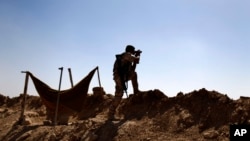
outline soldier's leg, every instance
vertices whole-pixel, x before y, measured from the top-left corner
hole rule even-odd
[[[137,73],[135,72],[134,71],[131,75],[131,79],[133,88],[134,94],[138,94],[136,93],[140,92],[138,86]]]
[[[123,93],[123,89],[121,81],[118,79],[116,79],[115,82],[116,83],[115,90],[115,95],[113,100],[109,108],[109,114],[108,112],[109,119],[115,118],[114,117],[114,116],[116,109],[120,103],[122,99]]]

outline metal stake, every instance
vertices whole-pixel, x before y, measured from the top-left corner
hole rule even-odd
[[[99,71],[99,67],[97,67],[98,78],[99,86],[100,88],[101,86],[101,84]]]
[[[73,84],[73,80],[71,70],[71,68],[68,68],[69,74],[71,85],[71,87],[75,86]]]
[[[63,69],[63,67],[60,67],[59,70],[61,71],[60,76],[59,86],[58,90],[57,99],[56,108],[55,115],[54,124],[56,127],[57,123],[58,109],[59,105],[60,93],[59,93],[61,88],[61,84]]]
[[[22,108],[21,114],[19,120],[19,121],[21,125],[24,120],[24,116],[25,108],[26,98],[28,86],[28,82],[29,74],[28,75],[27,71],[21,71],[21,73],[26,73],[25,82],[23,96],[23,100],[21,106],[21,110]]]

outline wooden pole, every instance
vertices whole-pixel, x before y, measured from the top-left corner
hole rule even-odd
[[[60,92],[59,94],[61,87],[62,74],[63,72],[63,67],[59,68],[60,72],[61,70],[60,77],[59,85],[57,97],[56,109],[55,114],[54,124],[56,127],[57,123],[58,111],[59,104],[60,94]]]
[[[21,73],[26,73],[25,82],[23,96],[23,100],[21,106],[21,114],[19,119],[19,123],[22,124],[24,120],[25,117],[24,116],[25,108],[26,98],[28,86],[29,74],[28,75],[27,71],[21,71]]]
[[[68,68],[69,74],[71,85],[71,87],[75,86],[73,84],[73,80],[71,70],[71,68]]]
[[[99,67],[97,67],[98,78],[99,86],[100,88],[101,86],[101,84],[99,71]]]

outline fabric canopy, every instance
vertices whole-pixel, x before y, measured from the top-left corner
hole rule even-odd
[[[56,90],[51,88],[46,84],[34,76],[32,73],[28,72],[30,77],[31,77],[37,91],[46,107],[50,109],[51,110],[55,110],[56,106],[57,98],[58,94],[60,94],[59,105],[59,107],[63,107],[68,108],[75,111],[79,112],[81,111],[83,107],[82,107],[84,99],[86,98],[89,87],[89,85],[95,72],[98,68],[97,66],[95,69],[94,69],[84,78],[73,87],[69,89],[61,91]]]

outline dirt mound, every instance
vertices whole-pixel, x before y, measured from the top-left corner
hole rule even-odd
[[[117,110],[117,116],[121,119],[117,121],[111,121],[107,120],[107,112],[114,95],[105,94],[101,95],[90,95],[83,101],[84,109],[79,113],[70,112],[64,115],[68,116],[67,125],[59,125],[57,126],[47,125],[46,121],[48,120],[46,108],[38,96],[27,96],[25,116],[25,122],[21,125],[16,123],[19,119],[21,111],[22,95],[18,97],[10,98],[0,94],[0,125],[0,140],[46,140],[50,141],[59,140],[86,140],[90,141],[101,140],[171,140],[205,140],[209,139],[216,140],[229,140],[229,124],[250,124],[250,98],[246,97],[242,97],[237,100],[231,100],[228,96],[215,91],[207,91],[205,88],[185,94],[180,92],[174,97],[167,97],[164,93],[159,90],[152,90],[140,93],[136,95],[131,95],[127,98],[123,99]]]

